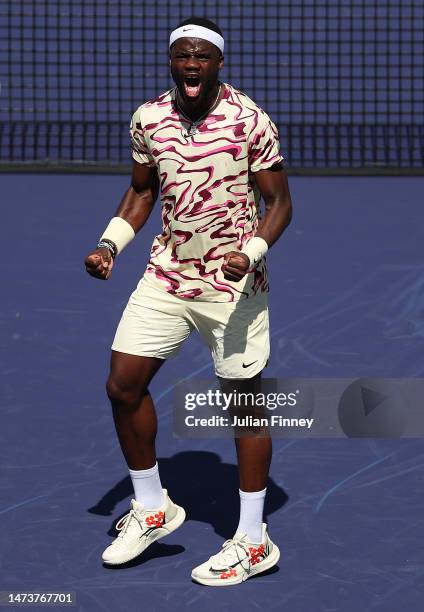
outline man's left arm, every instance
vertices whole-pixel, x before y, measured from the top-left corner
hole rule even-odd
[[[270,169],[260,170],[254,174],[255,180],[265,204],[265,213],[259,224],[255,237],[262,238],[270,248],[275,243],[291,221],[292,213],[292,207],[287,175],[281,164],[277,164]],[[243,278],[251,266],[251,261],[246,253],[233,251],[226,254],[224,259],[223,270],[225,279],[237,282]]]

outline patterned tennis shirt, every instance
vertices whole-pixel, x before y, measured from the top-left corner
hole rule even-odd
[[[239,251],[248,240],[255,235],[260,218],[260,194],[255,182],[254,173],[269,168],[283,160],[280,151],[277,129],[266,113],[243,93],[224,83],[223,95],[217,107],[199,124],[195,135],[186,135],[192,123],[179,112],[175,102],[175,88],[140,106],[133,115],[130,130],[133,159],[140,163],[157,167],[160,183],[163,231],[154,239],[144,279],[144,283],[180,297],[213,302],[233,302],[269,290],[265,258],[238,283],[226,280],[221,269],[225,254],[230,251]]]

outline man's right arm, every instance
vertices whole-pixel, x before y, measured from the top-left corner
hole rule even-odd
[[[126,221],[133,229],[136,234],[143,227],[151,213],[159,191],[159,180],[156,166],[150,166],[133,161],[131,184],[129,188],[124,195],[118,208],[115,213],[114,217],[119,217]],[[86,269],[89,274],[94,277],[106,280],[110,277],[113,266],[113,258],[110,251],[106,248],[102,247],[93,251],[86,257],[85,262]]]

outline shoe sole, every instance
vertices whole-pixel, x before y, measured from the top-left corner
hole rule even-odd
[[[250,572],[248,573],[244,571],[240,576],[237,576],[233,579],[202,578],[195,577],[192,573],[191,577],[193,581],[207,586],[222,587],[240,584],[253,576],[269,570],[277,564],[280,558],[280,552],[278,547],[273,543],[273,549],[270,555],[261,563],[259,567],[252,568]]]
[[[182,525],[186,517],[185,510],[181,507],[177,506],[177,512],[174,518],[148,536],[148,542],[145,546],[143,541],[142,545],[124,557],[121,557],[119,561],[111,560],[105,560],[102,556],[102,561],[107,565],[115,566],[125,564],[141,555],[152,543],[168,535]]]

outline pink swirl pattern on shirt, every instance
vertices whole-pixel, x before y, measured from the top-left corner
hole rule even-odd
[[[146,273],[147,280],[172,294],[191,299],[211,301],[235,301],[268,290],[266,266],[264,259],[238,283],[227,281],[222,271],[225,253],[239,251],[245,242],[255,235],[260,218],[259,194],[255,184],[254,173],[268,168],[282,161],[276,128],[265,112],[244,94],[225,83],[223,96],[217,108],[198,125],[196,134],[187,137],[188,120],[180,115],[174,101],[174,89],[140,106],[133,117],[131,127],[132,155],[137,162],[156,166],[160,178],[162,219],[162,232],[154,240]]]

